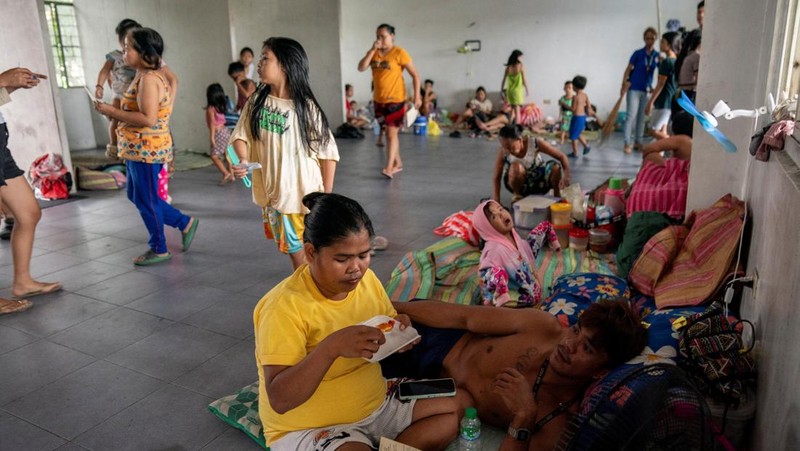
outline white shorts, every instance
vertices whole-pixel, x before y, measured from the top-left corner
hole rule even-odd
[[[653,110],[650,119],[650,124],[649,128],[656,131],[661,129],[668,124],[671,116],[671,110],[667,108],[665,109],[657,109]]]
[[[332,451],[346,443],[363,443],[377,450],[381,436],[394,439],[411,424],[413,410],[416,400],[408,401],[401,401],[396,398],[395,391],[391,389],[390,393],[378,409],[358,423],[338,425],[327,427],[291,432],[285,435],[270,445],[271,451],[292,451],[301,450]]]

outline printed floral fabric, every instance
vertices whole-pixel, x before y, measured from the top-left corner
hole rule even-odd
[[[624,279],[615,276],[592,273],[573,273],[558,278],[553,285],[550,297],[542,303],[541,308],[552,314],[566,327],[574,325],[578,320],[579,315],[593,303],[601,299],[630,298],[630,292]]]
[[[169,85],[163,75],[158,72],[151,72],[157,76],[164,87],[164,95],[159,101],[156,125],[149,127],[140,127],[121,122],[117,128],[118,146],[120,159],[153,164],[169,163],[173,159],[172,142],[169,126],[169,121],[172,111],[172,107],[170,98]],[[132,82],[121,101],[121,109],[128,112],[140,112],[140,107],[137,102],[138,84]]]

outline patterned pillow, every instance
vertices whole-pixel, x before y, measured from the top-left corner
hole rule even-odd
[[[679,333],[673,329],[672,324],[679,318],[689,316],[705,311],[705,306],[686,307],[658,310],[654,309],[644,316],[642,320],[648,325],[648,342],[642,353],[626,363],[628,365],[635,365],[639,364],[650,365],[657,363],[675,364],[678,356],[679,338]],[[654,302],[651,297],[649,302]],[[639,297],[646,297],[640,294]]]
[[[648,324],[648,342],[641,354],[628,361],[625,365],[651,365],[657,363],[675,364],[678,353],[678,333],[672,329],[672,323],[678,318],[704,311],[705,307],[686,307],[673,309],[657,310],[654,298],[636,292],[632,295],[624,280],[615,276],[591,273],[576,273],[563,276],[557,279],[550,297],[544,301],[540,308],[554,315],[566,328],[576,323],[580,314],[593,303],[605,298],[629,298],[632,306],[641,316],[643,322]]]
[[[266,445],[261,422],[258,411],[258,381],[243,388],[235,394],[221,398],[209,404],[208,409],[225,422],[232,426],[241,430],[258,443],[262,448],[269,449]]]
[[[616,276],[592,273],[575,273],[559,277],[553,285],[550,296],[541,304],[540,308],[552,314],[566,327],[571,326],[577,322],[579,315],[593,303],[601,299],[630,298],[630,293],[627,284],[624,280]]]

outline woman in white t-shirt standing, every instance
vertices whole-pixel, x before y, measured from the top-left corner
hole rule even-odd
[[[264,42],[257,70],[261,84],[246,104],[230,139],[240,160],[240,165],[234,167],[234,174],[240,178],[248,173],[243,166],[249,162],[259,162],[262,167],[253,171],[252,200],[262,208],[265,235],[277,243],[281,252],[290,256],[294,269],[304,263],[303,244],[304,217],[307,211],[301,202],[305,195],[314,192],[331,193],[333,186],[336,164],[339,159],[338,151],[326,117],[309,86],[307,53],[297,41],[281,37],[272,37]]]

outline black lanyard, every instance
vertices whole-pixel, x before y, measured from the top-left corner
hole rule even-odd
[[[538,421],[535,424],[531,432],[533,434],[537,433],[540,430],[549,422],[566,411],[569,407],[580,399],[582,398],[580,393],[568,401],[560,403],[557,407]],[[535,400],[536,398],[545,373],[549,364],[549,358],[544,360],[539,371],[533,386],[532,390]]]

